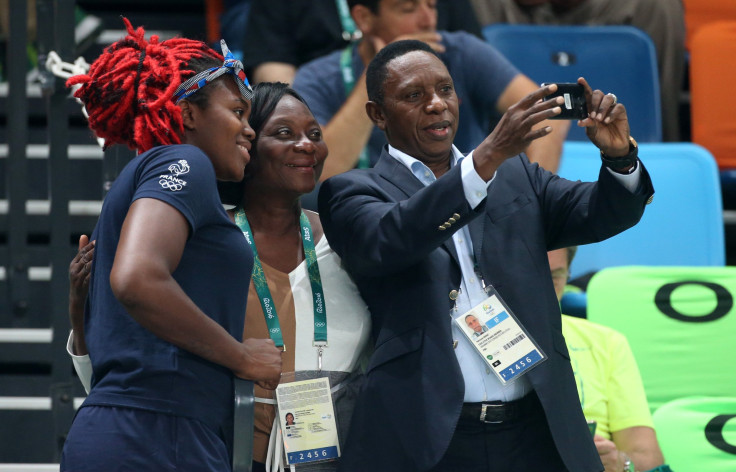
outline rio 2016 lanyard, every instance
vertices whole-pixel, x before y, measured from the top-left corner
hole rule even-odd
[[[362,31],[358,30],[350,14],[350,11],[346,0],[337,0],[335,1],[339,16],[342,28],[342,38],[346,41],[352,41],[362,38]]]
[[[314,340],[313,345],[318,348],[318,367],[321,371],[323,347],[327,346],[326,311],[323,291],[311,226],[307,217],[302,210],[300,217],[301,234],[309,278],[313,297],[314,319]],[[263,311],[270,337],[277,347],[285,348],[281,329],[272,296],[267,284],[262,264],[258,256],[253,234],[243,209],[239,209],[235,216],[235,222],[243,233],[254,254],[254,264],[252,277]]]
[[[355,47],[355,43],[350,43],[342,52],[340,58],[340,64],[346,97],[350,95],[356,83],[352,68],[352,59],[353,51]],[[365,146],[361,151],[358,162],[358,168],[370,168],[370,162],[367,149]]]

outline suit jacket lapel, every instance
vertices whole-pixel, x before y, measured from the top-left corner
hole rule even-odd
[[[407,198],[423,188],[423,184],[413,175],[413,173],[397,160],[388,154],[385,147],[380,157],[374,168],[384,179],[388,181],[404,193]]]
[[[485,211],[483,211],[484,214],[471,220],[468,225],[475,258],[478,264],[480,264],[483,245],[483,241],[484,227],[486,219]],[[486,202],[482,202],[481,204],[485,210]]]
[[[425,187],[414,175],[412,172],[397,160],[388,154],[385,146],[379,159],[374,168],[376,172],[404,193],[408,197]],[[443,243],[444,248],[448,251],[455,262],[459,267],[459,261],[453,238],[449,237]]]
[[[458,266],[459,268],[459,260],[455,246],[452,237],[448,237],[443,243],[444,248],[449,252],[455,262]]]

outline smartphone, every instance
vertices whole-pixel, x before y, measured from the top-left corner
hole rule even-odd
[[[593,435],[594,437],[597,426],[597,422],[593,420],[588,420],[587,423],[592,437]]]
[[[549,119],[583,120],[588,116],[587,107],[583,85],[576,83],[557,83],[557,91],[543,98],[546,101],[561,96],[564,98],[564,102],[561,106],[561,113]],[[543,83],[542,86],[552,85],[550,83]]]

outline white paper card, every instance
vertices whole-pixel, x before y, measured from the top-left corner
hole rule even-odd
[[[335,416],[329,382],[327,377],[279,384],[276,390],[276,395],[286,458],[288,465],[310,462],[337,459],[340,455]]]

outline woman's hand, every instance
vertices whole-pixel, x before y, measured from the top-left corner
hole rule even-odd
[[[84,306],[88,291],[91,272],[92,261],[94,256],[95,241],[90,242],[88,236],[82,235],[79,240],[78,252],[70,264],[69,269],[70,288],[69,291],[69,313],[71,326],[74,331],[74,336],[73,340],[74,348],[75,355],[83,355],[87,354],[86,344],[84,340]]]
[[[282,369],[282,349],[276,347],[272,339],[262,339],[250,338],[243,341],[244,351],[244,355],[242,369],[234,373],[239,377],[254,381],[261,387],[268,390],[274,390],[278,385],[280,380]]]

